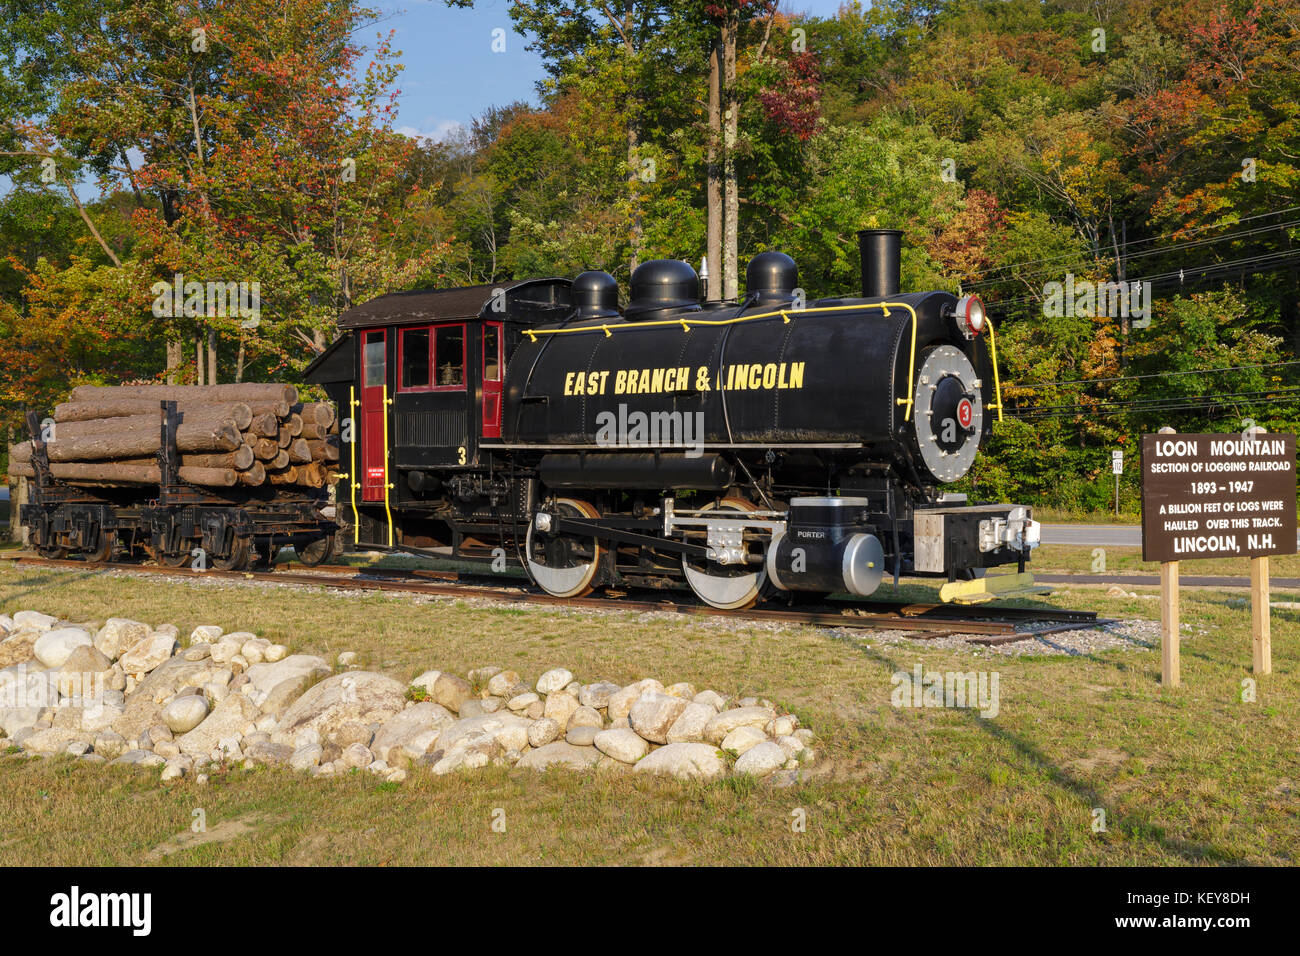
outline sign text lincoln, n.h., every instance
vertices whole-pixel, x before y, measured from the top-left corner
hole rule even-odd
[[[1296,476],[1296,436],[1266,433],[1250,437],[1234,434],[1155,434],[1142,437],[1143,560],[1166,562],[1215,557],[1252,557],[1297,552]]]

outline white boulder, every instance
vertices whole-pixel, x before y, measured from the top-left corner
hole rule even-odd
[[[765,707],[752,706],[731,709],[721,712],[710,720],[704,729],[704,739],[710,743],[720,744],[730,732],[741,726],[750,726],[762,729],[773,717]]]
[[[13,616],[13,622],[17,629],[28,628],[43,631],[49,630],[57,624],[59,619],[50,615],[32,610],[17,611]]]
[[[731,731],[723,740],[720,745],[723,750],[742,755],[755,746],[766,741],[766,736],[762,730],[752,726],[741,726]]]
[[[292,734],[309,727],[318,731],[325,738],[330,738],[344,723],[382,724],[405,708],[405,687],[395,680],[374,672],[356,671],[331,677],[313,686],[284,711],[277,729],[279,733]],[[280,667],[286,662],[271,666]]]
[[[553,766],[558,766],[575,770],[585,770],[593,767],[600,758],[600,753],[593,747],[580,747],[561,741],[557,741],[528,752],[522,756],[515,766],[519,768],[541,771]]]
[[[93,647],[93,638],[86,629],[78,627],[49,628],[33,644],[33,652],[37,660],[44,666],[50,668],[60,668],[78,647]]]
[[[656,743],[666,743],[669,730],[687,707],[688,700],[650,691],[644,694],[634,703],[629,712],[628,716],[632,729],[646,739]]]
[[[613,729],[602,731],[595,736],[593,743],[597,750],[626,764],[634,764],[649,752],[649,743],[632,729]]]
[[[117,618],[109,618],[96,634],[94,642],[97,649],[110,659],[116,659],[124,651],[146,637],[151,629],[147,624],[129,619]]]
[[[184,734],[198,726],[209,714],[208,702],[203,695],[186,695],[175,698],[162,709],[162,719],[173,734]]]
[[[134,644],[120,656],[119,661],[127,674],[143,675],[151,671],[169,659],[178,646],[175,636],[163,629],[152,633]]]
[[[456,717],[444,707],[431,701],[416,703],[386,721],[376,734],[369,748],[378,759],[385,761],[390,766],[399,766],[408,761],[416,759],[426,754],[444,729],[456,721]]]
[[[536,685],[536,691],[543,695],[550,695],[565,688],[573,679],[573,675],[569,670],[562,668],[556,668],[547,671],[540,676]]]
[[[778,744],[766,740],[747,749],[737,761],[734,768],[736,773],[754,776],[765,776],[783,767],[788,759],[784,751]]]
[[[713,781],[726,775],[727,768],[716,747],[708,744],[683,742],[668,744],[655,750],[636,763],[635,768],[638,773],[670,775],[679,779]]]

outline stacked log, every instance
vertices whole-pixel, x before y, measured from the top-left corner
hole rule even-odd
[[[181,457],[178,476],[187,483],[212,487],[291,485],[320,488],[337,480],[339,453],[338,427],[333,407],[325,403],[299,403],[296,387],[278,384],[245,383],[207,386],[82,386],[74,389],[68,402],[55,406],[53,432],[45,446],[52,477],[72,484],[121,486],[160,483],[161,471],[158,457],[161,441],[161,401],[176,401],[180,420],[175,441]],[[34,477],[31,441],[10,448],[10,475]]]

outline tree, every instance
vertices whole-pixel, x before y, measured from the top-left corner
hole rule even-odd
[[[196,345],[196,374],[216,382],[219,346],[226,342],[237,378],[251,362],[268,374],[300,368],[304,346],[323,348],[338,314],[359,298],[406,285],[440,254],[438,249],[398,249],[384,225],[421,201],[420,191],[404,176],[414,145],[391,130],[397,71],[390,42],[381,36],[364,71],[353,35],[373,18],[371,12],[347,0],[257,0],[203,8],[168,0],[119,0],[98,20],[77,0],[49,0],[49,15],[24,26],[19,36],[27,57],[8,61],[11,78],[27,79],[48,65],[57,82],[47,115],[20,117],[13,123],[28,159],[52,159],[65,183],[87,171],[97,176],[101,194],[132,196],[133,256],[163,282],[183,274],[202,281],[236,281],[261,285],[260,324],[205,308],[201,315],[166,316],[170,367],[179,366],[179,343],[187,338]],[[119,269],[129,266],[101,239],[105,253]],[[80,30],[78,43],[67,44],[69,30]],[[81,208],[88,229],[100,232]]]

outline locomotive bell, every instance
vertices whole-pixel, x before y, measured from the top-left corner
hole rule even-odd
[[[581,318],[613,317],[618,315],[618,298],[619,292],[617,282],[613,276],[604,271],[594,270],[581,273],[573,281],[570,288],[571,300],[578,311]]]
[[[644,321],[659,318],[661,313],[673,310],[699,310],[699,276],[690,264],[680,260],[652,260],[637,267],[631,275],[631,297],[624,314],[629,321]]]
[[[746,287],[748,295],[757,297],[758,301],[789,300],[798,284],[798,269],[794,260],[786,254],[776,251],[765,251],[754,256],[747,267],[746,278]]]

